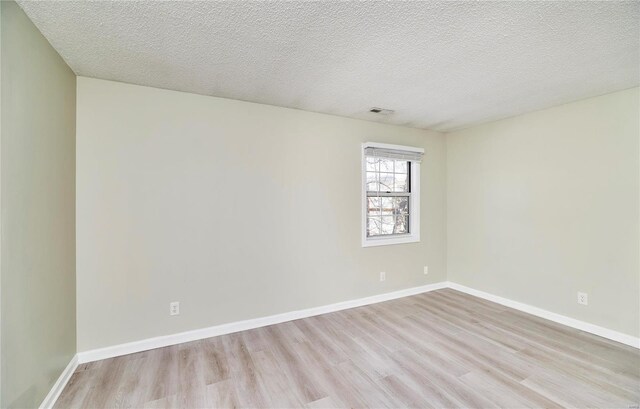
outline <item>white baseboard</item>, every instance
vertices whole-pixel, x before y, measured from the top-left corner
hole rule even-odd
[[[338,303],[247,320],[229,323],[185,332],[146,339],[78,353],[78,363],[85,363],[178,344],[261,327],[347,309],[386,301],[445,288],[450,288],[466,293],[580,330],[587,332],[634,347],[640,348],[640,339],[632,336],[558,314],[536,307],[470,288],[453,282],[441,282]]]
[[[41,409],[48,409],[52,408],[65,387],[78,366],[78,355],[76,354],[71,360],[61,374],[47,395],[42,402],[39,407]]]
[[[53,406],[79,364],[115,357],[148,350],[207,338],[261,327],[352,308],[386,301],[446,288],[450,288],[530,314],[640,349],[640,338],[635,337],[582,321],[571,318],[536,307],[474,289],[452,282],[441,282],[358,299],[301,310],[219,325],[206,328],[131,342],[104,348],[81,352],[74,356],[41,404],[39,409],[47,409]]]
[[[173,345],[256,328],[323,314],[376,303],[441,289],[448,287],[446,281],[367,297],[301,310],[230,323],[174,334],[156,337],[78,353],[78,363],[85,363]]]
[[[640,349],[640,338],[635,337],[589,323],[575,319],[526,304],[467,287],[453,282],[447,282],[447,287],[481,298],[539,317],[596,335]]]

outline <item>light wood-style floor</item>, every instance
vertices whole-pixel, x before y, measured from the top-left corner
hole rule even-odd
[[[81,365],[75,373],[56,404],[58,408],[101,408],[108,407],[161,408],[247,407],[300,408],[357,407],[484,408],[567,407],[636,408],[640,399],[640,354],[638,350],[516,311],[466,294],[447,289],[358,308]]]

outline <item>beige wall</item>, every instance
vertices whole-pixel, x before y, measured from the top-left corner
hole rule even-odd
[[[447,264],[449,280],[481,290],[635,336],[640,336],[639,197],[639,92],[637,88],[581,101],[447,134]],[[589,306],[577,305],[577,291],[588,292]]]
[[[1,407],[31,407],[38,406],[76,351],[75,306],[75,114],[76,79],[74,74],[15,3],[3,1],[0,6],[1,22],[1,202],[1,327]]]
[[[77,160],[77,249],[78,351],[83,351],[140,339],[332,303],[445,280],[445,142],[442,134],[295,110],[78,77]],[[368,140],[425,147],[426,157],[422,167],[421,243],[365,248],[360,247],[361,143]],[[168,308],[170,301],[181,301],[181,315],[169,317]],[[379,282],[379,271],[387,272],[386,282]],[[430,267],[427,277],[423,273],[424,264]]]

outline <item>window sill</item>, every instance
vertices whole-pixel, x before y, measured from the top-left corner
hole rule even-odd
[[[362,247],[371,247],[391,245],[413,243],[420,242],[420,237],[416,235],[407,234],[407,235],[393,237],[369,238],[363,238]]]

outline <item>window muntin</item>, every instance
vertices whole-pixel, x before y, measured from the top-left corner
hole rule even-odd
[[[410,233],[411,173],[411,163],[407,161],[373,156],[365,156],[366,164],[366,194],[367,198],[366,209],[366,237],[372,237],[406,235]]]

